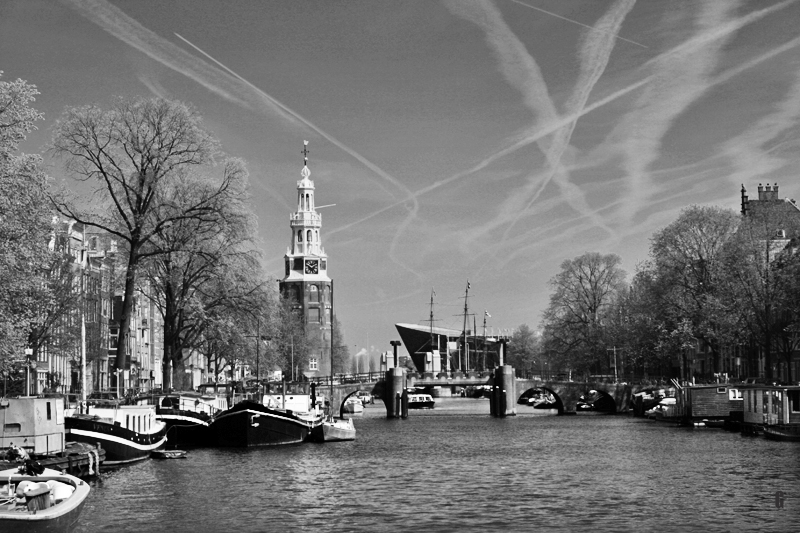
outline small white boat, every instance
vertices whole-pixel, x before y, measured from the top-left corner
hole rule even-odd
[[[350,441],[355,440],[356,436],[356,431],[352,419],[335,419],[331,417],[326,419],[322,424],[319,429],[312,432],[312,440],[319,442],[327,442]]]
[[[90,491],[90,485],[76,477],[47,468],[39,475],[28,475],[15,468],[0,471],[0,532],[35,533],[47,531],[70,532],[76,527],[81,512]]]
[[[346,400],[342,408],[344,413],[351,414],[362,414],[364,410],[364,406],[360,398],[356,397],[351,397]]]

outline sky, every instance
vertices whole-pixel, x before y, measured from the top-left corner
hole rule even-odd
[[[800,196],[797,174],[800,164],[800,1],[512,0],[219,1],[201,0],[0,0],[0,68],[4,82],[23,78],[41,91],[34,105],[45,117],[21,148],[25,153],[41,153],[65,107],[92,104],[106,106],[117,96],[163,97],[191,103],[228,154],[246,160],[265,268],[276,279],[283,275],[283,257],[292,238],[288,217],[296,208],[296,182],[301,179],[303,140],[309,140],[309,166],[322,219],[321,239],[335,286],[335,309],[351,353],[378,355],[399,338],[394,323],[427,323],[433,291],[435,326],[462,329],[465,288],[470,283],[468,305],[479,333],[514,329],[524,324],[537,330],[551,293],[548,281],[558,273],[562,262],[589,252],[618,254],[630,277],[648,254],[651,236],[691,205],[713,205],[739,210],[742,184],[754,198],[759,183],[779,183],[781,198]],[[59,163],[45,156],[49,174],[58,182],[66,177]]]

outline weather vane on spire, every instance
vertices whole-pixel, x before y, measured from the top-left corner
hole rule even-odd
[[[304,139],[304,148],[302,152],[304,156],[304,166],[308,166],[308,157],[307,157],[310,152],[307,147],[308,145],[308,141]]]

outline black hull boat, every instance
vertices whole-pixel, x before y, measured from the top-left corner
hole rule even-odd
[[[306,417],[300,415],[289,410],[273,409],[251,400],[245,400],[214,417],[211,428],[215,444],[222,447],[251,447],[296,444],[305,441],[309,436],[311,430],[322,423],[321,417],[310,416]]]
[[[764,426],[763,431],[765,437],[770,440],[781,441],[800,442],[800,425],[778,425],[774,426]]]
[[[210,417],[202,413],[159,407],[156,411],[156,418],[165,423],[169,448],[178,448],[208,446],[212,445],[213,441],[210,426]]]
[[[115,408],[90,408],[89,414],[73,414],[64,419],[69,440],[99,445],[107,452],[102,467],[116,466],[142,460],[150,457],[151,452],[163,448],[167,441],[166,433],[167,429],[166,424],[155,419],[155,412],[153,408],[137,406],[123,406]]]
[[[156,409],[156,419],[165,423],[167,427],[168,448],[186,448],[208,446],[213,445],[213,439],[210,427],[211,420],[214,415],[227,409],[227,400],[224,394],[185,392],[180,392],[167,395],[142,396],[137,403],[141,405],[154,405]]]
[[[0,471],[0,531],[18,533],[69,532],[76,527],[79,517],[90,491],[89,485],[76,477],[47,469],[37,475],[21,474],[16,468]]]

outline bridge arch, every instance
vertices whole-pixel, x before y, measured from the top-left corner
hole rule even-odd
[[[518,404],[524,398],[530,398],[534,391],[542,390],[550,393],[554,397],[555,401],[555,409],[557,409],[559,415],[563,414],[565,409],[563,401],[557,392],[550,388],[546,386],[542,385],[537,385],[539,386],[532,387],[523,392],[518,399],[517,402]]]

